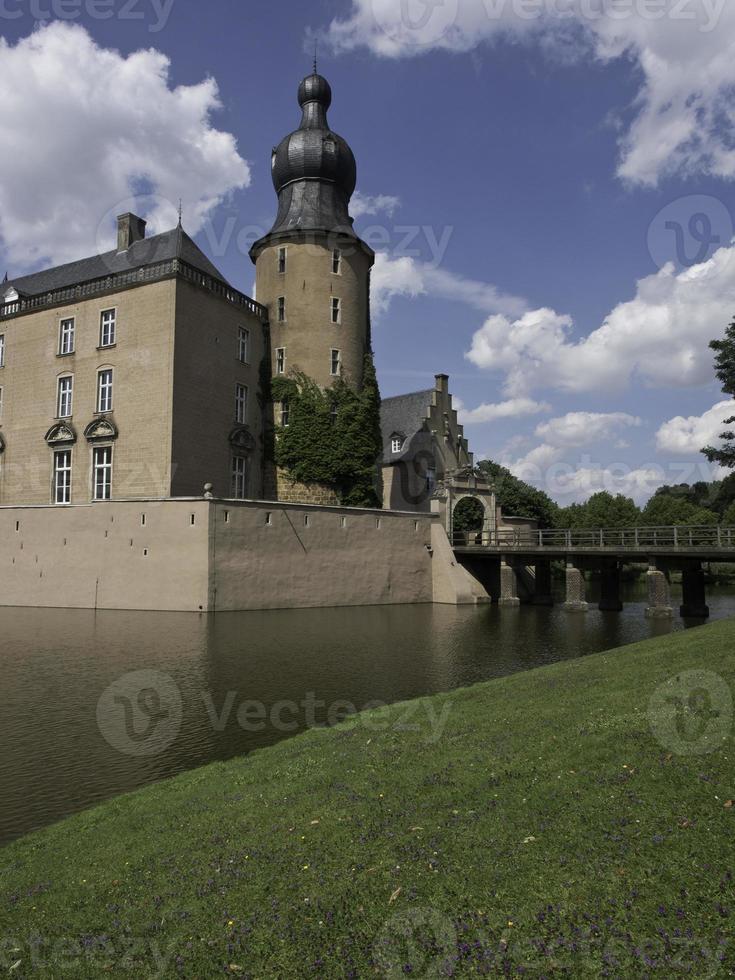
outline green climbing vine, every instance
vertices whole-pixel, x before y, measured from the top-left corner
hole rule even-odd
[[[367,354],[364,364],[364,377],[362,391],[356,392],[342,379],[337,379],[330,389],[323,390],[310,378],[302,373],[272,379],[271,386],[273,400],[288,405],[288,427],[277,426],[274,455],[277,466],[287,471],[295,482],[307,484],[317,483],[332,487],[343,505],[361,507],[382,507],[382,489],[380,477],[380,461],[382,454],[382,438],[380,426],[380,395],[372,356]]]

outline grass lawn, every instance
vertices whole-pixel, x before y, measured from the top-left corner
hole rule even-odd
[[[357,717],[334,729],[314,731],[230,763],[217,764],[110,802],[0,850],[0,976],[23,977],[442,977],[446,976],[711,977],[735,974],[735,793],[731,693],[735,687],[735,622],[722,623]]]

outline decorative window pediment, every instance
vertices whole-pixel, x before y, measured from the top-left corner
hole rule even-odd
[[[238,427],[231,432],[229,438],[230,443],[233,448],[239,450],[246,452],[251,452],[255,449],[257,444],[254,437],[247,427]]]
[[[90,443],[109,441],[117,439],[119,433],[115,424],[111,419],[105,418],[98,418],[88,425],[84,431],[85,438]]]
[[[12,287],[5,292],[3,298],[4,303],[9,303],[16,302],[19,298],[19,292],[14,288]]]
[[[75,430],[70,424],[62,422],[56,424],[46,433],[45,440],[49,446],[70,445],[76,443],[77,437]]]

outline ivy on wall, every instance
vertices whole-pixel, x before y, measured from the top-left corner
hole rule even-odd
[[[288,404],[289,423],[287,427],[277,427],[274,456],[277,466],[287,471],[295,482],[306,484],[323,484],[333,489],[344,506],[382,507],[380,464],[382,454],[382,438],[380,426],[380,396],[372,355],[365,357],[363,388],[357,393],[340,377],[330,388],[323,390],[304,373],[295,373],[287,378],[277,377],[270,382],[274,401]]]

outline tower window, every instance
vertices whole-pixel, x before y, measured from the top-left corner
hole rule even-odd
[[[72,416],[73,400],[73,376],[67,376],[59,379],[58,383],[57,398],[57,418],[68,418]]]
[[[248,389],[244,384],[236,384],[236,397],[235,420],[237,424],[245,425],[247,419],[248,395]]]
[[[331,320],[333,324],[341,324],[341,299],[337,297],[331,297]]]
[[[97,399],[97,413],[107,413],[112,411],[113,405],[113,369],[106,369],[98,372]]]
[[[59,355],[68,355],[74,353],[75,341],[75,322],[74,318],[60,320],[60,328],[59,351]]]
[[[240,327],[238,335],[238,358],[241,363],[249,363],[249,350],[250,336],[249,332],[246,328]]]
[[[93,450],[93,500],[98,501],[111,500],[112,464],[112,447],[100,447]]]
[[[335,249],[332,254],[332,273],[336,275],[341,275],[342,267],[342,254],[339,249]]]
[[[281,426],[286,429],[289,425],[290,417],[290,406],[288,401],[281,402]]]
[[[285,274],[287,267],[287,247],[280,247],[278,250],[278,270],[279,274]]]
[[[286,300],[283,296],[278,298],[277,303],[277,314],[278,322],[285,322],[286,318]]]
[[[115,345],[116,341],[116,310],[102,311],[100,319],[100,347],[107,347]]]
[[[5,367],[5,335],[0,333],[0,368]]]
[[[331,352],[331,365],[330,370],[332,376],[339,376],[341,373],[341,351],[334,349]]]
[[[276,351],[276,374],[281,375],[285,374],[286,350],[285,348],[278,348]]]
[[[71,450],[56,451],[53,458],[54,466],[54,504],[69,504],[71,499],[72,457]]]
[[[232,495],[234,499],[247,499],[248,470],[247,459],[239,456],[232,456]]]
[[[3,388],[4,387],[0,386],[0,418],[2,418],[3,412]]]

